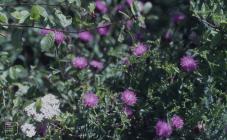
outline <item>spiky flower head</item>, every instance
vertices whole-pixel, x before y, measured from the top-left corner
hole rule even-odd
[[[121,99],[123,102],[124,103],[127,105],[132,106],[136,104],[137,100],[136,94],[131,90],[127,89],[125,91],[121,93]]]
[[[103,26],[97,29],[97,30],[99,34],[103,36],[107,36],[109,33],[109,26]]]
[[[55,41],[58,45],[64,42],[65,36],[63,32],[55,31],[54,34]]]
[[[180,64],[182,69],[187,72],[191,72],[196,70],[198,67],[198,61],[196,60],[191,56],[183,56],[180,60]]]
[[[127,29],[131,30],[129,29],[131,29],[133,25],[133,21],[131,20],[127,20],[126,25]]]
[[[86,58],[84,57],[75,57],[74,59],[73,57],[72,63],[73,67],[80,69],[83,69],[87,67],[88,66],[88,62]]]
[[[171,125],[164,121],[160,120],[156,123],[155,129],[156,131],[156,135],[160,137],[165,138],[169,137],[172,133],[172,129]]]
[[[164,35],[163,38],[164,41],[169,43],[170,42],[172,41],[173,37],[173,32],[171,30],[167,30]]]
[[[133,112],[131,108],[127,106],[126,105],[123,109],[123,113],[124,112],[126,116],[130,116],[134,113]]]
[[[48,128],[47,123],[44,122],[42,123],[37,124],[37,133],[42,137],[44,137],[46,135],[47,131]]]
[[[148,50],[147,46],[143,45],[145,44],[139,43],[138,43],[133,50],[133,53],[134,55],[139,57],[144,55],[147,51]]]
[[[96,0],[96,4],[95,2],[96,8],[97,10],[102,13],[106,13],[108,10],[106,3],[100,0]]]
[[[90,32],[86,31],[79,33],[79,38],[80,40],[85,42],[89,42],[93,40],[93,36]]]
[[[134,0],[126,0],[126,1],[128,5],[132,5],[133,1]]]
[[[84,94],[83,97],[83,102],[84,106],[92,108],[96,106],[97,106],[97,105],[99,101],[99,99],[97,95],[96,95],[92,92],[88,92]]]
[[[103,68],[104,67],[102,62],[101,61],[93,60],[90,62],[90,66],[97,70],[102,70]]]
[[[183,127],[184,123],[183,119],[179,116],[178,115],[174,115],[171,119],[171,124],[174,128],[179,129],[181,129]]]

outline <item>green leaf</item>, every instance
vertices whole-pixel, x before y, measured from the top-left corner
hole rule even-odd
[[[76,2],[78,0],[68,0],[68,1],[70,4]]]
[[[16,65],[18,66],[11,67],[8,72],[9,72],[9,76],[12,80],[13,79],[23,78],[27,76],[27,71],[24,69],[25,68],[20,65]]]
[[[124,40],[124,30],[125,26],[124,25],[121,29],[120,33],[118,37],[118,41],[121,42],[125,41]]]
[[[8,19],[6,15],[4,13],[0,13],[0,23],[8,23]]]
[[[18,89],[15,94],[18,96],[21,96],[27,93],[29,89],[29,86],[21,84],[22,83],[17,83],[13,86],[17,86],[18,88]]]
[[[70,17],[68,18],[64,15],[63,14],[60,10],[55,10],[55,14],[58,18],[60,22],[60,24],[64,27],[66,27],[72,24],[72,18]]]
[[[150,2],[146,2],[143,8],[143,11],[146,15],[152,8],[152,3]]]
[[[41,16],[45,18],[46,20],[48,16],[48,15],[45,9],[45,8],[42,7],[38,5],[34,5],[33,7],[32,5],[31,13],[31,17],[30,15],[31,20],[33,20],[38,21],[41,17]]]
[[[89,8],[89,12],[92,12],[90,13],[94,12],[95,8],[95,4],[94,3],[90,3],[88,7]]]
[[[22,10],[24,11],[16,11],[10,14],[20,22],[18,23],[24,23],[24,21],[28,18],[30,14],[27,10]]]
[[[43,38],[40,43],[41,47],[41,50],[45,52],[49,52],[52,47],[54,44],[54,34],[53,33],[49,33],[47,36],[43,37]]]
[[[39,112],[42,106],[42,102],[41,98],[38,98],[35,103],[36,111]]]

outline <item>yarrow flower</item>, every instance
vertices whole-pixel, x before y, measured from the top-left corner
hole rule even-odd
[[[144,44],[140,43],[139,44],[138,43],[134,49],[133,48],[133,53],[134,55],[139,57],[145,54],[146,53],[148,49]]]
[[[93,36],[90,32],[86,31],[79,33],[79,38],[80,40],[85,42],[89,42],[93,40]]]
[[[72,64],[75,68],[82,69],[86,68],[88,66],[88,62],[86,58],[84,57],[76,57],[72,60]]]
[[[59,106],[60,108],[60,101],[56,98],[57,97],[51,94],[49,94],[47,95],[42,98],[41,97],[42,104],[42,108],[41,106],[40,112],[42,112],[43,113],[45,118],[50,119],[54,117],[55,116],[59,115],[61,111],[60,112]]]
[[[96,0],[96,4],[94,5],[96,5],[96,9],[100,12],[102,13],[106,13],[108,9],[106,4],[105,3],[105,2],[98,0]]]
[[[137,99],[136,94],[132,91],[127,89],[125,91],[121,93],[121,99],[126,105],[133,106],[135,103],[136,105]]]
[[[102,70],[103,68],[104,67],[102,62],[96,60],[92,60],[90,63],[90,66],[97,70]]]
[[[33,124],[25,123],[21,126],[21,130],[26,136],[31,138],[31,137],[35,136],[36,132],[35,130],[35,126]]]
[[[97,105],[99,101],[99,99],[97,95],[96,95],[92,92],[88,92],[84,94],[83,97],[83,104],[87,107],[91,107],[92,108],[96,106],[97,106]]]
[[[183,119],[179,116],[175,115],[171,118],[171,124],[174,128],[179,129],[181,129],[183,127],[184,123]]]
[[[55,41],[58,45],[64,42],[65,36],[63,32],[55,31],[54,33]]]
[[[36,103],[33,103],[29,105],[24,109],[28,116],[32,116],[36,121],[41,122],[44,118],[47,119],[51,119],[55,116],[59,115],[61,111],[60,112],[59,106],[60,108],[60,102],[54,95],[50,94],[47,95],[41,98],[41,107],[38,113],[36,110]]]
[[[180,60],[180,62],[181,68],[187,72],[191,72],[196,70],[198,66],[198,61],[193,58],[194,57],[188,56],[183,56]]]
[[[169,137],[172,133],[172,130],[171,125],[164,121],[159,120],[156,125],[155,127],[156,133],[157,136],[165,138]]]
[[[133,113],[132,109],[130,107],[126,106],[123,108],[123,112],[127,115],[125,116],[131,116]]]
[[[99,34],[103,36],[107,36],[109,33],[109,26],[104,26],[97,29],[97,30]]]

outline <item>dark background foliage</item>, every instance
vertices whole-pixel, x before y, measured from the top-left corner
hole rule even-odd
[[[59,127],[51,127],[45,137],[47,139],[147,139],[158,139],[154,129],[156,122],[160,119],[168,120],[175,114],[183,117],[185,124],[182,130],[174,131],[170,139],[226,139],[225,127],[226,123],[227,62],[227,6],[227,1],[221,0],[149,0],[135,0],[131,8],[122,0],[106,0],[108,7],[108,13],[102,14],[94,10],[94,1],[90,0],[83,1],[75,0],[48,0],[44,2],[40,0],[30,1],[20,0],[18,1],[1,1],[0,12],[1,33],[0,42],[0,90],[1,94],[0,101],[0,122],[10,121],[17,122],[21,125],[26,121],[35,121],[26,115],[23,109],[28,104],[49,93],[56,95],[61,100],[61,116],[47,123],[53,123]],[[121,92],[128,88],[137,92],[138,102],[133,108],[133,116],[129,118],[122,112],[123,105],[119,97]],[[104,69],[100,71],[95,71],[89,68],[82,70],[78,70],[72,67],[71,61],[74,56],[84,56],[89,60],[96,59],[104,62]],[[59,30],[64,30],[67,37],[64,43],[59,46],[55,45],[52,37],[48,35],[48,39],[39,34],[39,29],[29,27],[18,27],[17,24],[29,26],[48,27]],[[180,67],[180,58],[185,55],[190,55],[197,59],[199,66],[195,72],[185,73]],[[82,94],[88,91],[93,91],[100,97],[100,102],[97,108],[89,109],[84,107],[81,100]],[[140,42],[149,46],[149,50],[142,58],[132,55],[132,46]],[[85,43],[78,39],[78,31],[88,30],[94,35],[93,42]],[[110,34],[106,36],[100,36],[95,29],[104,23],[110,24]],[[178,23],[174,23],[173,16],[180,13],[185,15],[185,19]],[[35,5],[23,4],[24,2],[41,4],[45,3],[49,5],[41,5],[41,10],[33,10]],[[145,8],[139,11],[138,2],[153,5]],[[10,138],[27,139],[20,130],[18,134]],[[4,125],[0,125],[0,136],[5,138]],[[133,27],[129,29],[125,26],[129,18],[133,23]],[[120,4],[125,6],[121,12],[116,11],[115,7]],[[169,39],[164,36],[167,30],[173,33]],[[123,58],[128,58],[130,65],[123,64]],[[196,126],[201,123],[206,127],[201,129]],[[38,133],[35,137],[41,137]],[[45,45],[39,43],[43,41]],[[70,24],[64,27],[66,23]]]

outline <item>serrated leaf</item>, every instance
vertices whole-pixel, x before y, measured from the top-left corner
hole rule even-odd
[[[94,12],[95,8],[95,4],[94,3],[90,3],[88,7],[90,13],[91,11],[91,13]]]
[[[55,10],[55,14],[58,18],[60,22],[63,27],[66,27],[72,24],[72,18],[71,17],[67,18],[60,10]]]
[[[8,23],[8,19],[6,15],[4,13],[0,13],[0,23]]]
[[[19,23],[24,23],[24,21],[28,18],[30,14],[27,10],[22,10],[24,11],[16,11],[10,14],[13,16],[13,17],[17,19]]]

